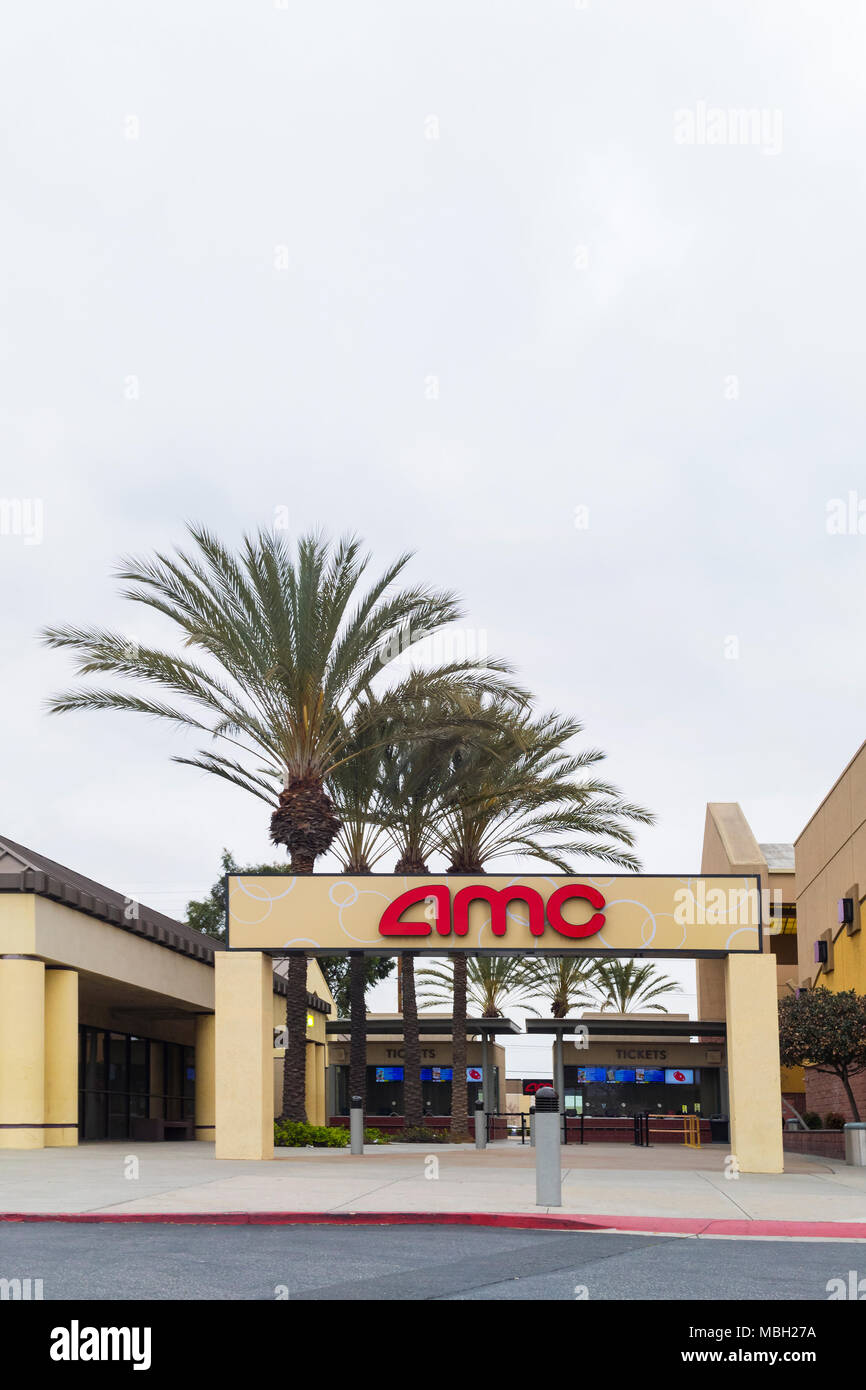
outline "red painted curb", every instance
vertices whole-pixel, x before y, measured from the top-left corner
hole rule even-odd
[[[613,1215],[581,1215],[537,1213],[439,1212],[240,1212],[206,1213],[64,1213],[0,1213],[0,1222],[103,1224],[170,1224],[235,1226],[244,1225],[438,1225],[583,1231],[590,1232],[612,1231],[665,1235],[839,1239],[866,1240],[866,1222],[822,1222],[723,1220],[692,1218]]]

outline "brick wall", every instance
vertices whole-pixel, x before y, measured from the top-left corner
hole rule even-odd
[[[822,1118],[831,1111],[841,1114],[847,1122],[854,1119],[849,1101],[841,1082],[834,1075],[816,1071],[807,1067],[805,1074],[806,1092],[805,1109],[819,1114]],[[861,1119],[866,1120],[866,1071],[852,1078],[852,1087],[859,1109]]]
[[[604,1117],[586,1116],[584,1123],[584,1143],[608,1142],[634,1144],[634,1123],[632,1117]],[[659,1116],[650,1114],[650,1144],[663,1143],[683,1144],[684,1138],[683,1116]],[[580,1143],[580,1119],[568,1118],[567,1123],[567,1143]],[[701,1144],[707,1144],[713,1141],[708,1119],[702,1117],[699,1121]]]
[[[804,1092],[790,1092],[782,1091],[782,1101],[802,1115],[808,1107],[806,1103],[806,1098]],[[786,1110],[784,1103],[783,1105],[783,1118],[790,1116],[790,1110]]]
[[[840,1131],[798,1131],[790,1132],[786,1130],[783,1134],[783,1148],[787,1151],[809,1155],[827,1157],[841,1161],[845,1159],[844,1133]]]

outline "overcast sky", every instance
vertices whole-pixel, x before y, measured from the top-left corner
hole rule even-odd
[[[0,58],[3,115],[2,496],[6,501],[1,538],[4,746],[1,833],[175,915],[214,881],[222,846],[253,862],[269,857],[267,808],[242,792],[168,760],[192,746],[174,733],[119,714],[46,717],[43,700],[70,680],[66,657],[39,648],[35,634],[44,622],[106,623],[145,640],[165,633],[117,596],[110,572],[119,556],[177,544],[190,517],[230,539],[287,515],[291,536],[313,527],[361,533],[381,566],[406,547],[417,551],[412,573],[463,595],[467,629],[510,660],[541,702],[584,720],[588,741],[607,750],[606,775],[659,815],[639,843],[647,871],[696,871],[707,800],[739,800],[759,840],[792,840],[862,739],[866,659],[862,617],[866,498],[863,451],[864,9],[856,0],[577,0],[444,0],[302,4],[296,0],[43,2],[10,15]],[[684,1009],[694,1004],[691,968],[683,967]]]

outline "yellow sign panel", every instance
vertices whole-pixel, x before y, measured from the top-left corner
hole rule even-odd
[[[439,956],[458,951],[495,954],[678,955],[690,957],[761,951],[761,899],[759,878],[746,876],[538,875],[271,875],[227,875],[229,948],[339,955],[355,949],[388,956],[407,950]]]

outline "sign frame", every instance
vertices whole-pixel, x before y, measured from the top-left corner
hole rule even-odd
[[[408,954],[417,957],[443,957],[463,953],[479,957],[584,956],[612,958],[681,959],[724,959],[731,955],[760,955],[764,953],[763,896],[761,874],[707,873],[626,874],[608,873],[603,869],[566,874],[529,870],[516,874],[432,873],[427,876],[386,873],[354,874],[343,873],[298,875],[276,870],[253,874],[224,874],[224,897],[226,913],[225,950],[234,953],[256,951],[279,958],[302,954],[308,956],[343,956],[355,949],[366,955],[387,957]],[[312,942],[294,947],[257,944],[235,945],[231,939],[230,882],[238,878],[261,879],[267,878],[322,880],[322,886],[329,882],[363,879],[364,885],[387,879],[391,883],[429,877],[431,889],[441,887],[446,880],[463,880],[492,888],[491,880],[508,879],[515,888],[528,879],[561,880],[565,884],[604,878],[638,884],[643,880],[678,880],[683,886],[704,881],[737,883],[742,890],[756,889],[757,922],[745,924],[757,930],[757,945],[753,947],[706,948],[609,947],[594,945],[592,935],[580,939],[588,944],[570,945],[568,938],[550,936],[543,947],[508,946],[504,937],[502,946],[454,946],[454,935],[429,936],[429,945],[417,945],[417,937],[406,940],[396,937],[354,947],[350,945],[321,946]]]

